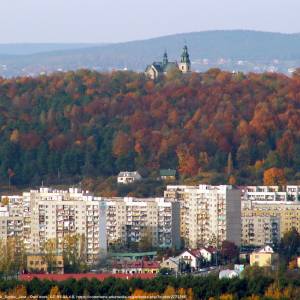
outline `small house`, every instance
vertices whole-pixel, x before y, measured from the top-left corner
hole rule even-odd
[[[125,171],[118,173],[117,183],[118,182],[120,184],[129,184],[138,181],[142,179],[141,175],[136,171],[131,172]]]
[[[162,269],[164,268],[172,270],[175,273],[179,272],[180,264],[179,258],[177,257],[169,257],[168,259],[164,259],[160,264],[160,268]]]
[[[170,169],[163,169],[161,170],[160,171],[160,178],[163,180],[168,181],[175,180],[176,178],[176,170]]]
[[[274,263],[278,261],[278,254],[274,252],[273,248],[269,246],[265,246],[257,251],[252,252],[250,255],[250,264],[251,266],[255,265],[261,267],[269,267],[274,265]]]

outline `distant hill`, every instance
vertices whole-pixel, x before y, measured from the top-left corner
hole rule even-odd
[[[155,60],[161,59],[162,54],[165,49],[169,52],[169,58],[174,60],[179,58],[183,45],[187,43],[195,70],[202,71],[212,67],[218,67],[228,70],[255,71],[259,72],[266,71],[276,71],[288,73],[289,68],[300,67],[300,34],[287,34],[238,30],[210,31],[178,34],[145,40],[103,45],[70,45],[34,46],[23,51],[25,55],[20,55],[22,51],[17,49],[12,45],[12,50],[5,53],[0,45],[0,75],[4,76],[27,75],[36,75],[42,72],[50,72],[58,70],[73,70],[81,68],[87,68],[104,71],[114,69],[121,69],[125,68],[137,71],[143,71],[145,66]]]
[[[96,46],[98,44],[84,43],[66,43],[68,44],[60,43],[13,43],[11,44],[0,44],[0,55],[27,55],[45,52],[64,50],[76,49],[92,47],[92,46]]]

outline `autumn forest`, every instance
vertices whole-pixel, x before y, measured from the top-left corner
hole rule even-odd
[[[287,76],[280,74],[248,74],[223,72],[217,69],[212,69],[204,73],[195,73],[184,75],[174,72],[156,82],[149,80],[142,74],[130,72],[101,73],[83,70],[33,78],[25,77],[10,79],[0,78],[0,179],[3,185],[9,181],[14,185],[39,185],[42,181],[50,183],[67,180],[77,182],[89,178],[108,178],[123,170],[139,170],[148,177],[154,178],[159,169],[171,168],[178,170],[178,180],[183,181],[192,179],[209,183],[253,184],[270,183],[278,184],[285,180],[291,184],[300,180],[300,75]],[[266,172],[277,173],[270,177]]]

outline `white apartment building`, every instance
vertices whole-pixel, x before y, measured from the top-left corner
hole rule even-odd
[[[246,186],[241,189],[242,193],[242,200],[246,201],[251,200],[249,201],[254,201],[277,202],[300,202],[300,186],[289,185],[284,187],[274,186]]]
[[[283,235],[293,227],[295,227],[300,233],[300,224],[299,220],[300,212],[300,186],[292,185],[288,185],[284,187],[276,186],[246,186],[241,189],[242,193],[242,243],[245,245],[256,245],[258,246],[271,245],[275,242],[278,242]]]
[[[182,186],[168,186],[163,196],[171,201],[176,200],[180,202],[181,220],[181,236],[185,241],[186,246],[192,248],[197,248],[201,246],[220,246],[223,240],[233,241],[236,245],[240,245],[241,237],[241,198],[240,191],[233,188],[227,185],[213,186],[209,185],[189,186]]]
[[[64,239],[69,235],[77,235],[82,241],[82,243],[85,247],[85,251],[88,263],[92,263],[98,258],[100,253],[106,250],[106,243],[101,236],[100,222],[102,209],[100,209],[99,202],[93,201],[94,197],[87,192],[82,191],[76,188],[71,188],[67,191],[59,190],[54,190],[44,187],[37,190],[33,190],[23,193],[24,238],[24,242],[27,252],[38,253],[43,251],[45,242],[54,238],[58,250],[62,252]]]
[[[247,214],[245,213],[242,218],[242,245],[246,245],[261,246],[269,245],[273,246],[277,244],[280,240],[280,216],[260,216],[250,212]]]
[[[178,202],[169,202],[162,198],[134,198],[130,197],[120,198],[96,198],[106,206],[106,229],[108,245],[111,245],[117,243],[125,245],[132,243],[139,243],[143,238],[147,238],[151,241],[152,246],[165,248],[169,247],[180,248],[180,206]]]
[[[7,202],[0,207],[0,241],[6,242],[9,238],[13,244],[17,251],[23,250],[23,223],[22,204],[21,206],[22,200],[22,196],[8,196],[0,198],[2,203]]]
[[[106,255],[107,246],[117,242],[124,244],[135,242],[140,242],[142,238],[146,237],[150,239],[152,245],[158,247],[172,247],[179,248],[180,244],[179,228],[180,224],[180,207],[178,202],[169,202],[162,198],[148,198],[144,199],[130,198],[107,198],[95,197],[89,193],[76,188],[71,188],[67,190],[59,190],[43,187],[38,190],[25,191],[22,196],[2,196],[4,207],[0,207],[0,235],[4,240],[10,236],[19,237],[23,249],[28,253],[40,253],[44,251],[46,241],[54,239],[58,252],[62,251],[66,237],[76,235],[81,239],[81,243],[89,263],[95,262],[101,254]]]
[[[278,219],[278,227],[277,231],[280,238],[287,232],[291,230],[293,227],[297,229],[298,232],[300,232],[300,202],[290,201],[279,202],[275,201],[249,201],[245,200],[247,201],[242,201],[242,223],[245,224],[251,222],[256,229],[255,233],[257,237],[265,234],[263,227],[257,227],[255,223],[263,222],[263,220],[269,219],[272,224],[275,217]],[[242,230],[242,241],[249,241],[248,231]],[[276,232],[273,233],[277,236]],[[255,238],[255,244],[257,241]]]

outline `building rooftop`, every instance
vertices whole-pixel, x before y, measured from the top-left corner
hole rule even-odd
[[[161,169],[160,172],[160,176],[176,176],[176,170],[170,169]]]

